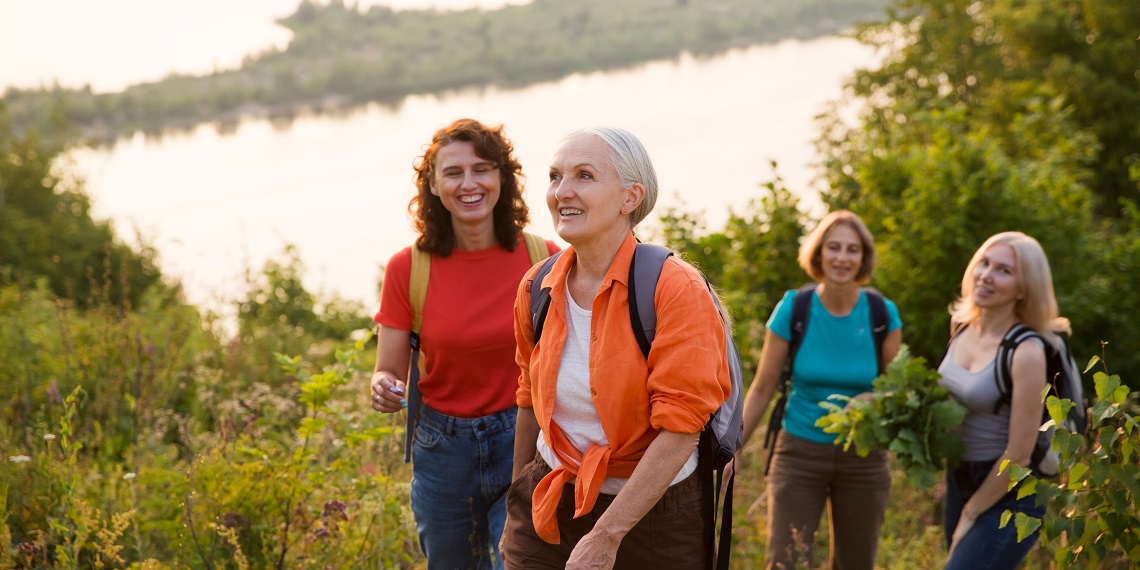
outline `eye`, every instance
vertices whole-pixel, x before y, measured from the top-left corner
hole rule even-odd
[[[591,173],[585,171],[581,171],[579,174],[579,179],[584,180],[589,180],[593,179],[593,177]]]
[[[549,174],[549,179],[552,183],[557,181],[561,179],[561,177],[560,173],[553,171],[552,170]]]
[[[455,170],[446,170],[448,171],[444,171],[443,176],[449,178],[454,178],[461,175],[461,171]]]
[[[481,175],[489,172],[495,168],[489,165],[483,165],[478,167],[474,168],[474,172]]]

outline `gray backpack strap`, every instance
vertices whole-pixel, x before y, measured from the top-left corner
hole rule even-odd
[[[542,287],[543,280],[550,272],[555,262],[563,251],[559,251],[547,258],[531,280],[527,283],[526,287],[530,294],[530,306],[534,344],[537,345],[540,339],[550,302],[550,287]]]
[[[656,315],[654,301],[656,288],[665,260],[674,254],[670,249],[654,244],[638,243],[631,262],[628,279],[630,320],[636,338],[644,356],[648,357],[651,345],[655,337],[656,323]]]

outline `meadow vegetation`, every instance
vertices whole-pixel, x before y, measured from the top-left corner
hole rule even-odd
[[[81,182],[59,170],[60,148],[9,122],[0,105],[0,398],[9,404],[0,409],[0,568],[406,568],[422,565],[408,503],[409,468],[402,464],[402,418],[371,412],[365,388],[375,348],[363,306],[310,293],[302,285],[304,269],[291,249],[252,273],[237,302],[238,332],[224,333],[157,270],[158,251],[125,245],[108,223],[92,220]],[[872,283],[899,304],[910,350],[932,363],[942,354],[949,332],[947,306],[955,297],[968,256],[989,234],[1017,228],[1039,238],[1050,257],[1062,313],[1074,321],[1073,347],[1079,362],[1093,362],[1085,383],[1094,403],[1090,435],[1057,437],[1066,470],[1060,478],[1031,484],[1050,508],[1044,522],[1010,518],[1022,531],[1040,523],[1044,538],[1031,554],[1029,567],[1128,568],[1140,564],[1137,395],[1128,385],[1140,377],[1140,300],[1134,279],[1140,272],[1140,160],[1134,132],[1140,108],[1137,61],[1119,56],[1140,28],[1140,4],[1124,2],[994,0],[988,3],[898,0],[883,23],[861,27],[857,37],[883,47],[887,65],[855,75],[847,100],[863,109],[855,123],[842,122],[837,111],[822,117],[823,202],[860,212],[875,233],[881,261]],[[720,228],[705,228],[700,212],[665,211],[657,240],[670,244],[710,275],[732,311],[748,379],[754,372],[768,313],[783,293],[807,279],[795,261],[799,239],[814,221],[779,178],[767,183]],[[881,568],[938,568],[946,556],[941,526],[942,484],[920,490],[897,465],[878,561]],[[738,479],[733,566],[756,568],[766,545],[762,437],[747,445]],[[1063,403],[1050,401],[1050,412],[1063,412]]]

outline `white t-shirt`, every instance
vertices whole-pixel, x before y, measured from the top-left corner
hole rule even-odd
[[[592,311],[579,307],[567,288],[566,295],[567,333],[561,358],[557,382],[555,406],[551,417],[563,431],[571,444],[580,452],[585,453],[591,443],[601,446],[609,445],[594,405],[590,388],[589,361]],[[540,434],[537,441],[537,448],[544,461],[554,469],[562,464]],[[670,484],[680,483],[697,469],[697,451],[695,450]],[[601,486],[600,493],[616,495],[629,479],[608,476]]]

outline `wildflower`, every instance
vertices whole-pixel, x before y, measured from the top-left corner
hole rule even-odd
[[[17,551],[32,558],[38,555],[43,551],[40,545],[34,542],[23,542],[17,545]]]
[[[16,463],[20,463],[29,462],[31,459],[31,457],[26,455],[18,455],[16,456],[10,456],[9,461]]]
[[[346,504],[338,500],[330,500],[325,502],[321,518],[327,519],[335,516],[336,519],[343,520],[347,520],[347,508]]]
[[[327,539],[331,534],[328,529],[323,526],[318,526],[313,532],[315,538],[320,539]]]
[[[50,434],[46,434],[42,437],[47,441],[51,441],[56,439],[56,435],[48,433]]]
[[[132,480],[136,478],[136,474],[134,472],[131,472],[124,474],[122,478],[125,480]]]
[[[48,398],[51,403],[58,405],[63,403],[63,398],[59,388],[58,382],[53,380],[50,384],[47,393]]]

